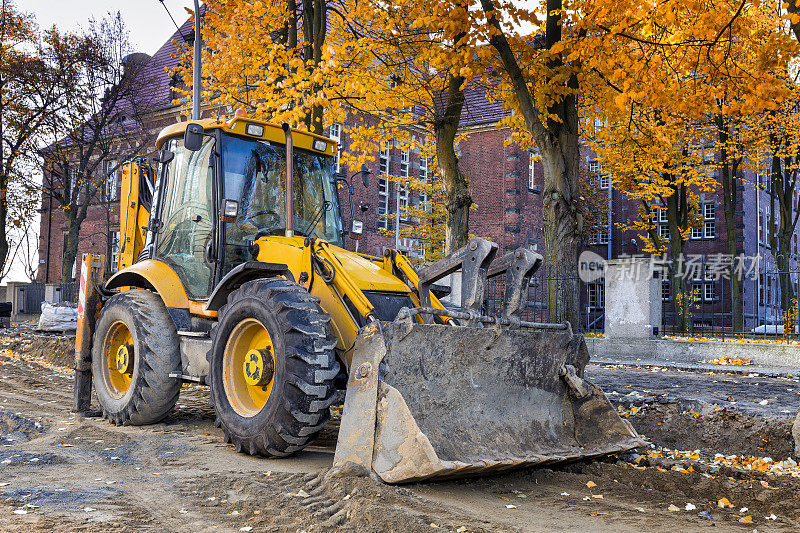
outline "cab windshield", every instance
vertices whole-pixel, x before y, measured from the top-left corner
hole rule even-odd
[[[226,271],[234,266],[250,259],[249,246],[254,240],[262,236],[285,234],[286,224],[285,216],[286,178],[285,147],[257,140],[225,135],[223,139],[223,154],[222,161],[224,176],[223,199],[238,201],[238,211],[235,221],[224,223],[226,259]],[[341,229],[335,188],[333,158],[294,148],[293,184],[294,204],[294,231],[296,235],[320,238],[335,244],[341,245]]]

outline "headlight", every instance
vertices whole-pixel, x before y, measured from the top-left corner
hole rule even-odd
[[[313,148],[316,150],[321,152],[325,152],[327,149],[328,144],[324,141],[319,139],[315,139],[313,142]]]
[[[263,136],[264,132],[264,128],[262,125],[254,124],[247,124],[245,130],[247,135],[255,136],[259,137]]]

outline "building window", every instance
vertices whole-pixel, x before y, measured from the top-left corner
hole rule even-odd
[[[378,229],[386,230],[388,227],[388,221],[387,217],[388,213],[389,198],[388,179],[384,177],[378,178],[378,202],[377,213],[378,217],[377,224]]]
[[[610,185],[610,175],[606,173],[603,173],[599,175],[599,180],[600,188],[604,190],[605,190],[609,189]]]
[[[773,282],[772,278],[769,278],[767,284],[767,290],[766,299],[767,305],[771,306],[772,302],[772,286]]]
[[[389,157],[390,143],[388,142],[381,147],[379,155],[379,174],[384,175],[389,173]]]
[[[604,308],[604,283],[592,283],[587,285],[588,293],[588,307],[592,309],[600,309]]]
[[[705,203],[703,206],[704,230],[704,238],[715,238],[715,203]]]
[[[70,170],[71,183],[72,195],[74,201],[74,205],[81,205],[83,202],[83,184],[80,178],[81,175],[77,166],[73,166]]]
[[[659,237],[669,238],[669,229],[668,225],[664,224],[660,224],[658,227],[658,233]]]
[[[409,194],[407,186],[402,186],[398,183],[396,183],[397,192],[399,196],[399,208],[400,216],[402,220],[408,220],[408,210]]]
[[[694,296],[694,301],[697,302],[701,302],[704,295],[702,288],[702,286],[698,285],[693,285],[692,288],[692,293]]]
[[[764,215],[763,210],[759,210],[758,217],[758,238],[759,242],[763,242],[764,240]]]
[[[538,154],[534,151],[530,151],[529,154],[528,184],[528,190],[535,190],[535,183],[536,169],[537,163],[536,158]]]
[[[590,244],[595,245],[603,245],[608,244],[610,239],[610,235],[609,226],[606,224],[598,227],[596,232],[592,236]]]
[[[704,300],[709,301],[713,301],[715,298],[715,283],[705,283],[703,286],[703,296]]]
[[[791,252],[795,255],[797,255],[798,251],[797,253],[798,245],[797,234],[793,234],[792,241],[792,245],[793,251]]]
[[[409,151],[407,147],[401,151],[400,170],[400,176],[405,177],[409,177]]]
[[[120,238],[120,232],[118,231],[112,234],[111,251],[111,263],[109,266],[109,272],[116,272],[118,267],[119,256]]]
[[[667,301],[670,299],[670,282],[668,281],[662,281],[662,300]]]
[[[760,305],[765,305],[765,276],[763,273],[759,275],[759,285],[758,289],[759,291],[758,300]]]
[[[428,174],[428,158],[420,158],[419,163],[419,180],[427,180]]]
[[[337,152],[335,156],[335,171],[338,173],[340,170],[340,157],[342,149],[341,143],[341,139],[342,125],[338,123],[335,123],[330,126],[329,137],[337,142]]]
[[[120,168],[117,168],[117,161],[113,160],[104,161],[104,168],[105,182],[104,195],[106,201],[114,201],[118,199],[118,189]]]

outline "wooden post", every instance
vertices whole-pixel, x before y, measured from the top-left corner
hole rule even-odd
[[[91,359],[92,341],[96,320],[98,319],[101,306],[101,299],[97,287],[103,283],[103,275],[105,263],[105,255],[83,254],[80,273],[80,292],[78,304],[78,317],[75,346],[75,367],[74,400],[73,411],[80,413],[89,411],[91,399],[92,380],[91,367]]]

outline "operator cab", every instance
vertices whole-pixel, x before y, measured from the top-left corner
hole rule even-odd
[[[293,199],[292,224],[287,225],[286,214],[287,151],[283,129],[270,124],[238,118],[228,122],[205,120],[198,123],[174,125],[163,132],[159,141],[162,165],[156,181],[153,205],[147,247],[151,256],[169,264],[183,281],[189,297],[196,300],[206,299],[223,276],[233,268],[254,258],[251,252],[253,242],[263,236],[286,236],[288,227],[295,236],[319,238],[341,247],[343,240],[334,162],[336,142],[303,132],[292,132],[292,195]]]

